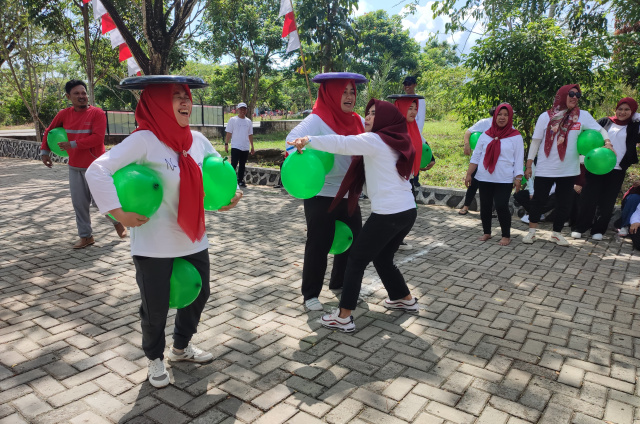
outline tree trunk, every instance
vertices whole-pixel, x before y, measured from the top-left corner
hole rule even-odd
[[[94,86],[95,85],[94,78],[94,66],[92,58],[91,47],[90,42],[89,21],[88,8],[90,3],[86,3],[81,7],[83,19],[83,24],[85,44],[86,69],[88,82],[87,87],[89,102],[90,105],[95,105]]]

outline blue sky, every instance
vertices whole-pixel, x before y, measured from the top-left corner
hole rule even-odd
[[[446,18],[440,17],[434,19],[432,15],[431,8],[433,1],[421,1],[413,15],[406,16],[403,20],[403,27],[409,30],[412,37],[422,45],[432,34],[437,33],[440,40],[446,40],[453,44],[457,44],[458,48],[461,53],[467,53],[471,47],[479,37],[479,35],[466,33],[444,34],[445,28]],[[411,3],[411,0],[360,0],[357,12],[358,15],[380,9],[384,9],[390,14],[397,14],[403,12],[404,6]],[[474,32],[482,32],[481,28],[476,27]]]

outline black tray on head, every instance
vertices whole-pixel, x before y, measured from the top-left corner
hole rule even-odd
[[[387,99],[394,99],[409,98],[420,99],[424,99],[424,97],[420,95],[412,94],[393,94],[387,96]]]
[[[180,84],[187,85],[190,89],[207,87],[209,84],[205,82],[202,78],[187,76],[165,75],[151,75],[147,76],[138,76],[125,78],[119,82],[118,89],[137,90],[143,89],[149,85],[162,84]]]

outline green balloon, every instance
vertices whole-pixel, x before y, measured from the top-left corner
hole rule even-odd
[[[482,132],[473,132],[471,135],[469,140],[471,149],[475,149],[476,146],[479,138],[482,134]]]
[[[282,165],[281,174],[281,179],[284,187],[288,192],[292,196],[299,199],[307,199],[313,197],[318,194],[324,185],[325,179],[325,169],[321,161],[317,155],[307,153],[301,154],[296,151],[287,157]]]
[[[424,168],[428,166],[432,159],[433,155],[432,156],[432,151],[429,145],[425,143],[423,143],[422,151],[422,155],[420,164],[420,168]]]
[[[160,177],[159,173],[146,166],[133,163],[118,170],[113,176],[114,183],[123,211],[128,212],[134,212],[147,217],[151,217],[158,209],[162,201],[163,195],[162,181]]]
[[[584,165],[587,170],[593,174],[600,175],[607,174],[613,170],[617,162],[616,154],[611,150],[603,147],[599,147],[592,150],[585,155]]]
[[[227,160],[217,156],[208,156],[203,162],[202,170],[203,174],[204,195],[204,210],[217,210],[229,204],[235,195],[237,187],[237,176],[233,167]]]
[[[595,130],[585,130],[580,133],[577,139],[577,148],[580,155],[586,155],[592,150],[596,148],[603,147],[605,143],[602,135],[599,131]]]
[[[47,144],[51,152],[55,153],[56,155],[64,157],[68,157],[68,152],[61,149],[58,143],[63,142],[68,142],[67,134],[65,129],[61,127],[57,127],[49,131],[47,135]]]
[[[305,153],[310,153],[318,157],[322,163],[323,167],[324,167],[325,173],[329,173],[333,167],[335,160],[334,154],[313,149],[309,148],[310,149],[306,149]]]
[[[170,279],[170,287],[169,308],[176,309],[181,309],[191,304],[198,296],[202,287],[202,278],[196,268],[189,262],[181,258],[175,258],[173,264],[173,270]]]
[[[343,253],[350,248],[353,240],[353,234],[351,230],[344,222],[337,220],[335,223],[335,230],[334,237],[331,248],[329,252],[331,254],[337,255]]]

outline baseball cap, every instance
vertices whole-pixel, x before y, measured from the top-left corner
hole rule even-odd
[[[247,104],[243,102],[240,102],[237,106],[237,108],[239,108],[243,107],[247,108]]]
[[[417,80],[415,76],[406,76],[404,79],[402,84],[404,85],[408,85],[417,84]]]

